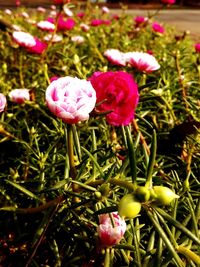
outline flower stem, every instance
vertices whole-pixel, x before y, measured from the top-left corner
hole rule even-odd
[[[67,147],[68,151],[69,167],[69,175],[72,180],[76,180],[77,171],[75,166],[74,155],[74,150],[73,133],[73,129],[71,124],[68,124],[67,127]],[[74,183],[72,183],[72,190],[75,192],[79,191],[78,190],[78,185]]]

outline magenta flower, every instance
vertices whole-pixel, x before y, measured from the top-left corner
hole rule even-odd
[[[129,52],[127,53],[126,54],[126,59],[127,63],[131,65],[131,66],[136,68],[140,71],[147,72],[145,73],[150,73],[154,71],[159,69],[161,67],[154,56],[149,54],[150,53],[138,52]]]
[[[155,32],[163,34],[165,30],[159,23],[154,22],[153,24],[152,22],[152,30]]]
[[[72,124],[81,121],[87,120],[89,117],[89,113],[94,109],[96,101],[96,93],[90,82],[88,81],[66,76],[67,77],[62,77],[55,80],[49,85],[46,91],[46,102],[48,107],[53,114],[60,118],[66,123]]]
[[[101,246],[106,247],[114,246],[114,245],[118,244],[124,235],[124,234],[126,230],[126,225],[125,220],[120,217],[117,212],[112,212],[109,217],[109,214],[101,214],[99,217],[99,225],[97,229],[98,235],[100,240]],[[114,224],[113,226],[112,223],[110,216],[112,216]]]
[[[67,18],[61,14],[62,15],[59,15],[57,22],[57,27],[58,31],[62,31],[69,30],[73,29],[75,25],[75,21],[71,18]],[[54,18],[48,18],[47,20],[50,22],[55,24],[56,23],[56,19]]]
[[[48,45],[44,43],[39,40],[40,39],[35,38],[36,43],[35,46],[29,47],[26,48],[27,51],[31,53],[40,54],[41,54],[46,50],[47,46]]]
[[[49,31],[54,31],[55,29],[55,25],[52,23],[48,21],[41,21],[37,23],[37,27],[42,30]]]
[[[134,19],[135,22],[137,26],[138,26],[142,24],[146,24],[148,22],[148,18],[146,17],[140,16],[136,16]]]
[[[29,101],[30,99],[30,94],[28,89],[14,89],[9,93],[9,97],[11,101],[16,103],[21,104],[25,102],[25,101]]]
[[[4,111],[6,106],[7,102],[6,98],[4,94],[0,93],[0,113]]]
[[[108,59],[108,61],[115,65],[121,66],[125,66],[126,64],[126,57],[125,59],[124,53],[123,53],[117,49],[109,49],[104,52],[104,56]]]
[[[170,5],[175,4],[175,0],[162,0],[160,1],[164,4],[166,4]]]
[[[109,20],[95,19],[93,20],[92,20],[90,25],[93,26],[108,25],[110,25],[111,21]]]
[[[193,46],[195,47],[195,51],[198,53],[200,53],[200,43],[197,43]]]
[[[91,26],[98,26],[103,24],[103,20],[99,19],[93,19],[91,22]]]
[[[83,18],[85,15],[85,13],[84,12],[80,12],[76,14],[79,18]]]
[[[89,79],[93,86],[96,91],[97,97],[97,104],[101,103],[96,109],[97,113],[107,112],[106,119],[109,124],[117,126],[126,125],[130,123],[134,116],[134,112],[139,100],[138,87],[131,75],[125,72],[119,71],[113,72],[109,71],[104,73],[100,72],[95,72]]]

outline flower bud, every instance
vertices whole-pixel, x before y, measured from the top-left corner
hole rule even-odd
[[[169,205],[175,198],[179,198],[179,196],[173,192],[170,188],[163,186],[154,186],[153,189],[153,193],[156,195],[154,195],[156,202],[156,204],[161,205]]]
[[[141,203],[138,201],[136,199],[133,194],[128,194],[123,196],[119,203],[118,208],[119,215],[123,218],[123,217],[130,218],[135,218],[139,213],[141,209]]]
[[[108,213],[106,214],[101,214],[99,217],[99,225],[97,228],[97,230],[100,242],[102,247],[109,247],[118,244],[122,238],[126,230],[126,224],[124,220],[124,219],[121,218],[117,212],[114,212],[109,215]],[[112,216],[112,221],[111,219]]]
[[[144,186],[140,186],[136,188],[135,195],[138,200],[142,202],[145,202],[149,200],[150,196],[150,190]]]

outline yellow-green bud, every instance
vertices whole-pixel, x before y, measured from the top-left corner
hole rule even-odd
[[[154,197],[156,201],[156,204],[161,205],[169,205],[175,198],[179,198],[179,196],[173,192],[170,188],[163,186],[154,186],[153,189],[153,193],[155,194]]]
[[[135,191],[135,195],[138,200],[142,202],[145,202],[149,200],[150,196],[150,190],[144,186],[140,186],[138,187],[137,187]]]
[[[118,211],[119,215],[123,218],[135,218],[139,213],[141,209],[141,203],[138,201],[136,199],[133,194],[126,194],[128,195],[124,195],[120,201],[118,207]]]

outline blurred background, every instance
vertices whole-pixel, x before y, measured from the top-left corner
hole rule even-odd
[[[91,2],[96,3],[115,4],[120,4],[146,5],[151,6],[161,4],[161,0],[116,0],[90,0]],[[31,6],[46,5],[50,5],[54,3],[54,1],[52,0],[20,0],[21,5]],[[195,7],[200,7],[200,0],[176,0],[176,5],[175,3],[174,7],[188,7],[186,6]],[[0,6],[16,6],[16,0],[0,0]],[[76,1],[70,0],[73,2],[86,2],[86,0],[80,0]]]

